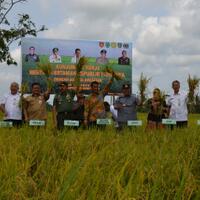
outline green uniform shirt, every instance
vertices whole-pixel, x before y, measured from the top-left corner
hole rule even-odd
[[[62,94],[56,94],[53,101],[53,106],[56,106],[56,110],[58,113],[61,112],[70,112],[72,111],[73,101],[75,94],[75,92],[73,91],[68,91]]]

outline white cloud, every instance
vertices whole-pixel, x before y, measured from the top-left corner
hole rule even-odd
[[[142,28],[139,34],[138,35],[137,44],[136,44],[138,49],[143,52],[147,54],[160,54],[171,53],[173,46],[174,43],[182,38],[182,34],[179,30],[180,26],[180,22],[178,18],[173,17],[169,17],[153,18],[152,17],[145,19],[143,22]]]
[[[75,38],[78,33],[79,35],[78,23],[77,25],[76,19],[75,19],[71,17],[70,18],[66,18],[59,24],[55,27],[54,28],[50,28],[49,30],[44,33],[44,36],[48,38],[56,38],[65,39],[69,37],[73,37],[74,36]],[[74,31],[75,29],[76,31],[76,32]]]
[[[134,83],[138,80],[140,73],[143,72],[148,76],[152,77],[150,88],[158,86],[166,90],[170,90],[172,79],[180,79],[183,83],[183,89],[187,88],[186,80],[189,73],[199,75],[200,71],[199,65],[200,61],[200,14],[200,0],[169,0],[165,1],[161,0],[104,0],[100,1],[88,0],[63,0],[57,1],[37,0],[43,9],[44,13],[48,13],[49,21],[59,15],[62,20],[58,21],[56,25],[49,27],[49,30],[43,33],[44,37],[51,38],[73,39],[108,40],[132,41],[134,47],[133,56],[133,78]],[[19,57],[19,50],[14,50],[13,54]],[[45,14],[36,12],[37,15],[42,15],[45,19]]]
[[[115,1],[100,1],[84,0],[80,1],[76,0],[74,1],[68,1],[68,6],[65,11],[70,13],[70,18],[68,15],[57,27],[52,27],[49,31],[45,33],[46,37],[62,38],[69,39],[96,39],[133,41],[134,49],[133,53],[134,57],[133,63],[133,82],[137,81],[142,71],[148,76],[152,78],[150,88],[161,86],[164,89],[170,90],[171,81],[175,79],[180,79],[183,83],[185,89],[187,88],[186,81],[187,75],[193,71],[200,74],[197,67],[200,60],[199,56],[200,50],[200,38],[190,36],[197,34],[200,29],[198,25],[200,20],[197,14],[199,10],[197,5],[199,5],[198,1],[193,0],[191,1],[181,0],[175,1],[169,0],[165,2],[160,0],[140,1],[129,1],[123,2],[119,0]],[[148,16],[148,9],[156,11],[158,15]],[[62,7],[67,1],[61,1]],[[158,11],[163,11],[164,15]]]
[[[192,72],[192,67],[189,66],[199,65],[200,61],[200,55],[172,55],[168,57],[167,56],[166,63],[166,64],[176,66],[181,66],[179,67],[185,66],[190,67],[190,68]]]

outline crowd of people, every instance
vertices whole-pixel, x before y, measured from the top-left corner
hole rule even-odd
[[[110,80],[102,90],[100,90],[100,84],[95,81],[91,83],[91,93],[86,97],[81,91],[69,90],[67,82],[61,82],[59,85],[59,92],[54,96],[53,103],[52,114],[54,127],[59,130],[63,130],[65,126],[65,120],[74,120],[79,122],[80,126],[89,127],[98,127],[97,122],[98,119],[112,119],[118,130],[121,130],[127,126],[127,122],[133,120],[137,120],[137,108],[143,105],[137,95],[132,94],[132,89],[130,84],[122,84],[121,95],[116,99],[112,105],[104,101],[104,98],[108,93],[114,79],[112,76]],[[4,115],[4,121],[12,122],[14,126],[21,127],[24,123],[28,123],[32,120],[42,120],[48,123],[48,120],[46,106],[46,102],[50,96],[50,89],[42,93],[40,83],[33,83],[31,86],[31,94],[27,96],[22,96],[19,92],[19,83],[13,82],[10,86],[10,92],[3,97],[0,105],[0,109]],[[188,95],[180,90],[180,82],[176,79],[172,84],[173,93],[166,98],[161,93],[160,88],[154,88],[152,96],[146,103],[149,108],[149,112],[147,116],[147,124],[146,129],[163,129],[164,127],[162,120],[167,118],[175,120],[177,127],[187,127],[188,123],[188,114],[187,107]]]

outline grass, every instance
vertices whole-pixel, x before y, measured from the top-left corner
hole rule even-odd
[[[200,139],[199,128],[195,125],[198,115],[191,115],[188,129],[170,131],[166,130],[151,132],[145,132],[143,127],[131,130],[127,129],[121,134],[116,134],[115,130],[110,126],[103,131],[93,130],[67,130],[63,133],[55,134],[50,122],[46,129],[34,129],[29,127],[25,127],[21,129],[1,129],[0,138],[0,199],[84,199],[128,199],[126,200],[140,199],[200,199]],[[145,118],[145,115],[140,115],[141,120]]]

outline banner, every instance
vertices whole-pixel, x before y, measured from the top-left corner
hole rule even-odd
[[[90,84],[92,81],[96,81],[100,83],[100,87],[103,88],[110,79],[111,75],[105,71],[106,67],[112,68],[115,73],[123,79],[119,81],[114,80],[109,93],[120,93],[122,84],[127,83],[132,83],[132,43],[120,42],[96,41],[72,40],[46,39],[28,38],[24,38],[21,43],[22,47],[22,84],[26,84],[30,87],[33,82],[39,82],[44,90],[47,87],[44,73],[38,66],[38,64],[43,64],[47,63],[51,68],[51,72],[50,77],[53,82],[53,93],[57,91],[58,87],[58,83],[64,81],[68,82],[73,89],[76,73],[76,65],[79,61],[80,57],[85,56],[87,59],[87,63],[80,72],[80,89],[87,93],[90,91]]]

